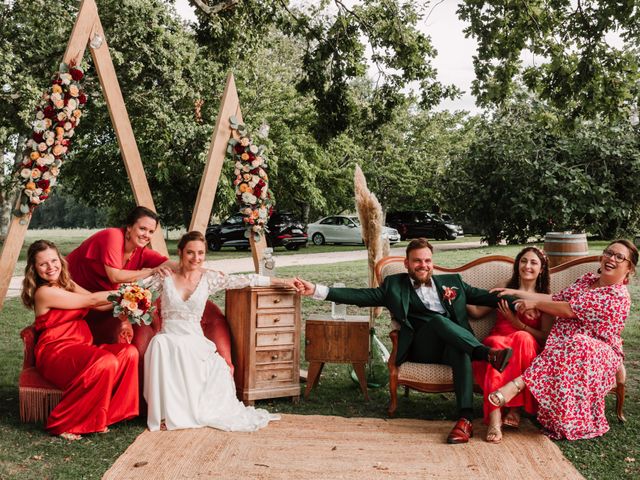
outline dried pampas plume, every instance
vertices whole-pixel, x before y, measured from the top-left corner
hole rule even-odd
[[[374,270],[376,262],[389,252],[389,244],[388,239],[383,241],[382,237],[383,219],[382,207],[374,194],[368,188],[366,179],[359,165],[356,165],[354,176],[354,186],[356,206],[361,225],[363,238],[365,244],[368,250],[369,276],[369,283],[371,287],[376,287],[377,283]],[[376,308],[374,312],[374,318],[380,314],[381,308]]]

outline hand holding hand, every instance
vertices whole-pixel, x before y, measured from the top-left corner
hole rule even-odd
[[[293,280],[296,283],[298,292],[302,295],[307,296],[312,296],[315,292],[315,284],[312,283],[297,277]]]
[[[523,314],[527,317],[533,319],[540,315],[540,313],[537,308],[537,301],[533,300],[527,300],[519,299],[514,302],[516,306],[517,311]]]
[[[522,323],[511,310],[506,300],[501,300],[498,304],[498,309],[503,315],[511,324],[513,326],[518,329],[522,329]]]

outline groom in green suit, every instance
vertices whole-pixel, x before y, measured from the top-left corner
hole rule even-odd
[[[459,418],[447,439],[447,443],[467,443],[472,434],[473,405],[473,381],[471,360],[486,360],[499,371],[503,371],[512,355],[511,349],[489,349],[475,337],[468,321],[466,304],[496,307],[500,299],[497,295],[464,283],[459,274],[433,275],[432,246],[425,238],[411,240],[406,249],[405,266],[408,272],[390,276],[377,288],[330,288],[298,279],[300,292],[319,300],[325,300],[364,307],[383,306],[388,308],[393,316],[401,325],[398,340],[397,365],[409,360],[422,363],[443,363],[452,367]]]

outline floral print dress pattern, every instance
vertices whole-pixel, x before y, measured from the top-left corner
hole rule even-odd
[[[557,318],[541,354],[534,359],[532,365],[523,374],[524,381],[539,404],[538,420],[551,438],[558,439],[565,438],[569,440],[585,439],[601,436],[610,429],[605,416],[605,397],[616,382],[616,372],[623,359],[623,354],[621,333],[630,310],[630,297],[626,286],[618,284],[595,288],[591,286],[600,278],[592,273],[588,273],[564,290],[553,296],[553,300],[568,302],[576,318]]]

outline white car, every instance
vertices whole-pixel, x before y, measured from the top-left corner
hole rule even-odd
[[[322,218],[314,223],[309,223],[307,227],[308,238],[316,245],[322,245],[326,243],[336,243],[363,244],[362,231],[358,216],[349,216],[335,215]],[[400,241],[400,236],[397,230],[384,226],[382,228],[382,238],[388,238],[391,245]]]

